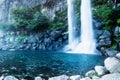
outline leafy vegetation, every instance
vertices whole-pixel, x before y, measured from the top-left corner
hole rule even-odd
[[[14,24],[16,29],[17,29],[20,30],[18,29],[27,30],[41,30],[46,29],[49,25],[49,19],[47,19],[47,17],[43,15],[40,11],[35,11],[32,9],[27,9],[23,7],[18,8],[17,9],[15,8],[14,10],[14,7],[11,11],[11,15],[12,14],[14,20],[15,20]]]

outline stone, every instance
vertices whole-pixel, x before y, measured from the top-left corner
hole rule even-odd
[[[82,80],[92,80],[88,77],[84,77],[86,78],[79,79]]]
[[[106,59],[105,58],[104,64],[107,70],[108,70],[112,73],[117,73],[118,72],[119,74],[120,70],[120,60],[114,57],[110,57]]]
[[[4,78],[4,76],[2,76],[1,75],[0,80],[3,80]]]
[[[106,38],[111,36],[111,33],[109,31],[105,30],[104,31],[102,35]]]
[[[116,58],[120,59],[120,53],[117,53],[116,56]]]
[[[96,21],[98,20],[93,19],[93,23],[94,29],[98,29],[98,30],[102,28],[104,25],[100,22]]]
[[[109,49],[105,49],[106,55],[110,57],[111,57],[115,56],[118,52],[118,51],[108,48]]]
[[[38,76],[37,78],[36,76],[34,80],[42,80],[42,78]]]
[[[35,38],[33,37],[29,39],[28,38],[28,43],[32,43],[30,44],[34,43],[37,43],[39,41]]]
[[[47,80],[69,80],[69,77],[65,75],[61,75],[61,76],[52,77]]]
[[[101,78],[97,76],[93,76],[92,79],[93,80],[99,80]]]
[[[3,79],[6,80],[19,80],[13,76],[7,76]]]
[[[120,35],[120,27],[118,26],[116,26],[114,32],[114,36],[119,37]]]
[[[70,76],[70,80],[80,80],[81,76],[79,75],[73,75],[75,76]]]
[[[93,75],[97,75],[96,74],[95,70],[91,70],[89,71],[84,75],[87,77],[92,77]]]
[[[99,76],[101,76],[107,73],[108,72],[106,68],[102,66],[95,66],[95,70]]]
[[[120,80],[120,73],[112,73],[114,74],[109,74],[102,76],[103,77],[99,80]]]
[[[95,31],[95,36],[97,40],[101,35],[102,35],[103,31],[104,30],[95,30],[94,33]]]
[[[117,48],[120,52],[120,42],[118,42],[117,44]]]

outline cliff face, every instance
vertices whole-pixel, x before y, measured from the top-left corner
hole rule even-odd
[[[38,7],[40,7],[42,12],[45,13],[46,13],[50,16],[51,20],[53,17],[54,19],[55,13],[57,10],[62,10],[62,7],[63,9],[66,3],[66,1],[64,0],[0,0],[0,21],[4,22],[9,21],[10,21],[10,15],[11,17],[10,12],[10,10],[13,8],[17,8],[22,6],[27,8],[31,8],[32,6],[32,8],[40,6]]]

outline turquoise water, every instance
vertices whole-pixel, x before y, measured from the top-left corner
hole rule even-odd
[[[49,52],[31,51],[12,51],[14,52],[6,51],[0,51],[0,74],[3,74],[8,73],[6,74],[21,75],[28,74],[33,76],[37,76],[37,75],[41,74],[45,77],[55,76],[64,74],[69,75],[73,75],[78,74],[82,75],[88,71],[89,70],[93,69],[95,65],[103,65],[103,61],[105,58],[106,57],[95,55],[91,55],[75,54],[71,54],[59,52]],[[3,72],[2,70],[6,71],[8,72]]]

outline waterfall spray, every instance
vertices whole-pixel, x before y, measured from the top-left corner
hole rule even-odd
[[[68,30],[69,34],[69,38],[68,41],[69,39],[68,43],[69,41],[68,47],[73,50],[78,43],[78,40],[76,36],[77,36],[76,27],[77,29],[76,21],[76,17],[74,9],[74,4],[75,0],[67,0],[68,6],[68,26],[69,24]]]
[[[68,0],[68,20],[69,30],[68,28],[69,32],[69,44],[73,44],[69,46],[73,46],[69,48],[71,48],[71,52],[80,53],[95,54],[96,46],[96,40],[94,39],[94,35],[92,25],[92,19],[91,4],[91,0],[81,0],[81,7],[80,5],[81,11],[81,29],[80,42],[76,45],[75,41],[76,43],[75,39],[76,41],[78,37],[75,36],[75,32],[76,33],[74,29],[75,29],[75,24],[74,20],[75,18],[74,14],[75,16],[73,5],[72,3],[74,2],[71,2],[76,0]]]

